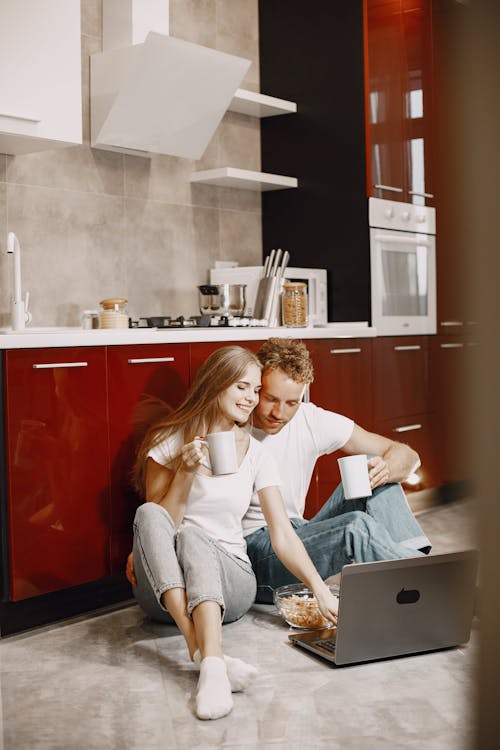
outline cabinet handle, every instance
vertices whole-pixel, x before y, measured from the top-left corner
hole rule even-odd
[[[463,322],[461,321],[441,321],[439,326],[446,327],[459,327],[463,326]]]
[[[422,424],[417,423],[415,424],[406,425],[402,426],[393,428],[393,432],[400,433],[402,433],[410,431],[418,430],[422,428]]]
[[[416,351],[421,349],[421,345],[402,345],[398,346],[394,346],[394,351]]]
[[[401,193],[402,193],[404,189],[391,186],[389,186],[381,184],[376,184],[372,186],[377,189],[380,189],[392,192]]]
[[[409,194],[412,195],[428,198],[434,198],[434,194],[429,194],[431,193],[412,191],[410,189]]]
[[[446,349],[450,349],[463,348],[463,343],[442,343],[441,345],[440,343],[440,348]]]
[[[7,118],[27,121],[37,123],[41,122],[41,118],[34,116],[24,115],[20,115],[12,113],[6,112],[0,112],[0,117],[3,117]]]
[[[153,357],[149,358],[128,359],[128,363],[130,364],[153,363],[172,362],[176,361],[174,357]]]
[[[340,349],[334,349],[330,350],[330,354],[348,354],[361,353],[362,349],[360,348],[344,348]]]
[[[65,368],[69,368],[84,367],[88,366],[88,362],[64,362],[60,363],[37,363],[33,364],[33,369],[46,369]]]

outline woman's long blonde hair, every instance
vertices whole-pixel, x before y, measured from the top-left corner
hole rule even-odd
[[[145,491],[145,476],[148,452],[165,439],[180,430],[184,432],[184,444],[192,441],[197,435],[205,436],[216,421],[219,415],[219,397],[227,388],[241,380],[249,365],[255,364],[261,370],[261,364],[254,353],[240,346],[224,346],[211,353],[197,373],[184,400],[179,407],[168,413],[166,408],[160,417],[150,424],[138,449],[133,472],[134,487],[143,495]]]

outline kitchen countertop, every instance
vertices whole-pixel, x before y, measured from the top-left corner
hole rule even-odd
[[[160,344],[210,342],[265,340],[273,336],[306,339],[361,338],[376,337],[376,330],[365,323],[356,322],[348,323],[330,323],[323,327],[294,328],[276,327],[230,327],[159,329],[137,328],[119,330],[84,330],[80,328],[62,328],[58,331],[30,332],[28,328],[23,332],[3,332],[0,336],[0,349],[56,348],[65,347],[125,345],[136,344]]]

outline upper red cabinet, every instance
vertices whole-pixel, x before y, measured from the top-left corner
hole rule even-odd
[[[434,205],[432,164],[433,92],[433,70],[431,0],[365,0],[365,79],[367,159],[367,192],[369,196],[408,202],[418,205]]]

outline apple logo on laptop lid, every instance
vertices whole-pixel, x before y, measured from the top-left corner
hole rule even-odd
[[[407,591],[404,587],[397,593],[396,599],[399,604],[409,604],[416,603],[420,598],[420,591],[413,589],[407,589]]]

